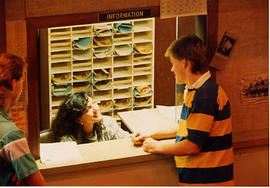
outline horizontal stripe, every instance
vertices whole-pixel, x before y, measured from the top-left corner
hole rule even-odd
[[[7,127],[4,128],[6,129],[10,129],[2,136],[1,140],[3,145],[1,146],[3,147],[7,144],[8,144],[14,141],[25,137],[24,132],[22,130],[18,129],[18,128],[14,123],[10,122],[8,122]]]
[[[213,168],[221,166],[225,166],[229,165],[233,163],[233,150],[231,147],[230,149],[212,152],[201,152],[197,154],[188,156],[175,156],[175,163],[177,168]]]
[[[213,122],[214,117],[206,114],[196,113],[191,113],[186,121],[186,127],[190,129],[202,131],[206,132],[210,132],[211,126]]]
[[[203,147],[207,144],[208,144],[209,133],[207,132],[195,130],[188,129],[188,132],[187,139],[196,144],[202,147]]]
[[[212,186],[222,186],[220,187],[225,186],[234,186],[235,184],[233,180],[231,180],[229,181],[222,182],[216,183],[211,183],[197,184],[183,183],[179,183],[179,186],[209,186],[207,187]]]
[[[186,121],[181,119],[180,122],[180,123],[177,129],[177,134],[175,135],[180,136],[187,136],[188,132],[187,131],[186,125]]]
[[[209,137],[206,145],[202,148],[201,152],[206,152],[213,151],[224,150],[228,149],[232,147],[232,135],[231,133],[223,136]]]
[[[228,134],[230,134],[232,132],[231,117],[229,118],[224,120],[218,121],[214,121],[214,123],[213,123],[211,131],[209,136],[222,136]]]
[[[214,121],[218,121],[226,119],[230,117],[231,115],[230,109],[230,105],[229,101],[228,101],[222,110],[218,111],[215,115]]]
[[[188,183],[196,183],[194,184],[201,183],[215,183],[228,181],[233,180],[233,164],[229,164],[231,165],[213,168],[177,168],[177,169],[179,176],[179,182]]]
[[[4,146],[0,151],[0,157],[8,161],[10,161],[15,160],[28,153],[30,153],[30,151],[25,137],[20,139],[19,139],[12,142]]]
[[[223,89],[219,86],[218,91],[217,104],[219,105],[219,109],[217,110],[222,110],[223,108],[226,104],[228,100],[228,98],[226,94]]]
[[[199,113],[206,114],[214,116],[217,110],[218,106],[216,100],[216,98],[209,98],[211,97],[207,98],[199,99],[194,100],[194,105],[192,107],[191,113]]]
[[[12,163],[18,177],[18,179],[24,179],[30,175],[38,171],[38,168],[33,157],[30,153],[27,154],[21,157],[16,159],[17,160],[12,160]]]

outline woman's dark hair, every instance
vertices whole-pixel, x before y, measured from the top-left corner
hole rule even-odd
[[[83,139],[85,135],[84,131],[81,125],[77,122],[78,118],[82,116],[83,113],[87,110],[88,106],[88,96],[87,92],[83,91],[79,91],[71,94],[67,97],[65,101],[61,104],[57,114],[55,118],[52,123],[51,129],[52,131],[52,135],[54,142],[59,142],[61,137],[64,136],[70,136],[74,138],[77,142],[78,144],[84,142]]]
[[[208,66],[207,53],[205,45],[203,44],[202,40],[195,35],[188,35],[186,36],[178,39],[171,43],[166,52],[165,55],[167,57],[171,56],[179,60],[185,59],[189,61],[191,64],[191,72],[195,74],[198,72],[203,73],[204,73],[208,70]]]

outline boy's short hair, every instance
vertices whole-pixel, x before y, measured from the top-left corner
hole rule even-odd
[[[207,59],[206,48],[201,39],[199,38],[195,35],[187,35],[172,42],[166,51],[165,56],[166,57],[172,56],[176,59],[180,60],[185,59],[191,63],[191,72],[195,74],[196,72],[204,73],[208,70],[208,66],[209,64]]]

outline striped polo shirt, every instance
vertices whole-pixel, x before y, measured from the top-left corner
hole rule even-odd
[[[27,141],[25,137],[23,132],[12,122],[8,115],[2,107],[0,107],[0,185],[15,185],[11,182],[11,178],[16,174],[19,180],[24,179],[30,175],[38,171],[38,168],[35,162],[35,160],[30,152]]]
[[[205,72],[190,88],[186,88],[183,107],[177,132],[176,141],[177,142],[187,139],[201,147],[201,151],[197,154],[181,156],[175,156],[175,160],[180,184],[196,186],[205,185],[234,185],[233,180],[233,160],[232,137],[232,132],[230,106],[228,98],[223,89],[210,79],[210,72]]]

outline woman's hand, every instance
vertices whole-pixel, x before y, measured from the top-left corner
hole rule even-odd
[[[149,136],[144,135],[141,133],[136,133],[132,135],[132,141],[134,145],[139,146],[143,145],[143,141],[144,142],[146,138],[149,138]]]

